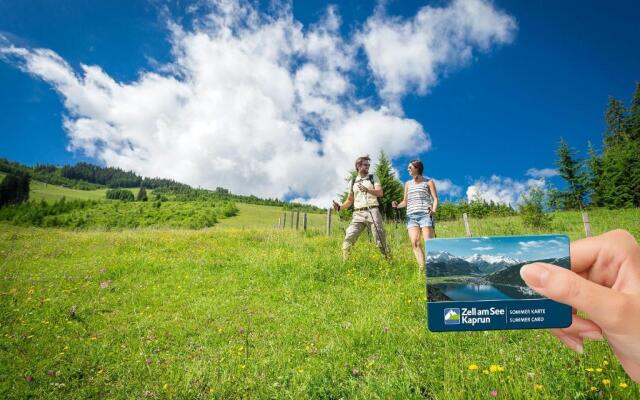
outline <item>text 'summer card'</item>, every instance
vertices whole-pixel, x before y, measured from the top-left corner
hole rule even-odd
[[[517,236],[431,239],[426,242],[427,305],[428,329],[437,332],[482,330],[560,328],[568,327],[573,319],[571,307],[543,297],[528,287],[520,276],[520,269],[523,265],[538,261],[570,269],[569,238],[565,235],[539,235],[535,236]]]

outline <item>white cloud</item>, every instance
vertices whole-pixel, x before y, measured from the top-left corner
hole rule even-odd
[[[460,195],[462,191],[462,189],[460,186],[456,185],[449,179],[443,179],[441,180],[433,178],[438,194],[447,194],[453,197],[456,197]]]
[[[544,188],[545,184],[544,178],[536,179],[529,179],[526,181],[520,181],[507,177],[501,177],[494,174],[488,181],[482,179],[475,181],[472,185],[468,187],[466,193],[468,201],[472,201],[477,199],[481,199],[487,201],[493,201],[496,203],[508,204],[514,207],[521,201],[522,195],[532,188]]]
[[[173,21],[168,21],[173,60],[151,72],[141,72],[137,80],[127,83],[116,81],[97,65],[82,65],[78,72],[52,50],[15,47],[5,40],[0,43],[0,57],[18,65],[25,71],[51,84],[63,98],[66,113],[63,124],[69,138],[69,149],[85,153],[109,165],[132,170],[145,176],[160,176],[207,188],[224,187],[236,193],[279,198],[290,196],[326,207],[333,197],[344,190],[344,177],[358,155],[375,154],[382,148],[391,159],[419,154],[431,148],[430,138],[419,122],[406,117],[392,104],[384,102],[379,106],[354,94],[354,75],[361,69],[355,64],[358,42],[340,36],[340,19],[333,7],[328,7],[325,16],[307,29],[294,19],[289,6],[275,3],[268,17],[248,5],[230,0],[211,2],[209,12],[195,21],[193,30],[187,30]],[[444,9],[422,9],[411,23],[421,29],[435,21],[437,25],[429,31],[429,40],[447,55],[434,61],[433,66],[451,65],[451,60],[468,61],[471,48],[488,49],[492,44],[509,41],[514,23],[512,19],[496,11],[486,2],[475,0],[468,2],[456,1]],[[375,22],[387,26],[383,15],[376,15],[367,25],[367,32],[375,34]],[[385,46],[366,49],[373,64]],[[451,181],[443,180],[441,191],[456,190]],[[371,66],[377,76],[387,76],[383,69]],[[389,27],[395,27],[398,21],[389,19]],[[440,12],[447,16],[432,20]],[[409,74],[407,83],[417,79]],[[408,89],[392,92],[399,95]]]
[[[524,241],[518,242],[519,246],[523,251],[527,251],[531,249],[547,248],[547,251],[556,251],[558,247],[561,247],[567,244],[562,241],[554,239],[549,240],[538,240]]]
[[[424,94],[437,83],[439,77],[451,70],[467,64],[472,58],[475,50],[488,51],[495,45],[507,43],[513,39],[516,29],[516,22],[512,17],[496,9],[488,0],[454,0],[451,4],[445,7],[426,6],[420,9],[413,18],[405,19],[387,16],[383,6],[379,7],[375,14],[368,19],[364,28],[359,37],[369,60],[369,65],[375,76],[381,96],[394,106],[405,93],[415,90],[420,94]]]
[[[472,248],[472,250],[481,251],[486,251],[494,249],[495,248],[490,246],[482,247],[483,246],[479,247]]]
[[[527,176],[530,176],[534,178],[547,178],[551,177],[556,176],[558,175],[558,171],[555,169],[549,168],[539,169],[533,168],[529,168],[526,173]]]

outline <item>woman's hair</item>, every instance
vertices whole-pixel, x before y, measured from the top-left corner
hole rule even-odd
[[[424,167],[423,163],[419,160],[412,160],[410,163],[413,167],[417,169],[418,172],[421,176],[423,173]]]
[[[365,156],[358,157],[355,163],[355,167],[357,171],[359,169],[361,164],[365,161],[369,161],[370,163],[370,159],[369,155],[365,155]]]

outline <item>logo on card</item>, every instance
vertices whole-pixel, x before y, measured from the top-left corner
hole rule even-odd
[[[460,324],[460,309],[458,308],[445,308],[444,311],[444,323],[445,325],[449,325]]]

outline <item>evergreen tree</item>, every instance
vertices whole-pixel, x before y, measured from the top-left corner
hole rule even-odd
[[[7,174],[0,184],[0,207],[11,204],[16,205],[27,201],[29,197],[30,183],[30,178],[29,174],[19,172]]]
[[[544,193],[542,189],[538,187],[534,187],[528,192],[522,196],[522,203],[520,206],[520,212],[524,225],[539,228],[548,227],[552,219],[552,216],[544,212]]]
[[[586,177],[582,167],[582,161],[575,157],[575,151],[569,148],[568,144],[561,137],[559,147],[556,153],[558,158],[557,164],[560,176],[567,182],[568,186],[567,191],[562,192],[562,208],[567,209],[573,209],[582,208],[586,193],[586,189],[585,185]]]
[[[605,188],[603,180],[603,163],[602,158],[598,155],[591,142],[588,142],[588,146],[589,158],[587,162],[588,167],[587,186],[591,196],[591,205],[599,207],[604,205],[604,190]]]
[[[137,195],[136,200],[146,202],[148,199],[146,189],[145,190],[144,186],[141,186]]]
[[[629,110],[628,120],[627,127],[628,125],[630,139],[634,141],[640,141],[640,82],[637,82],[634,93]]]
[[[404,192],[404,188],[401,182],[397,179],[393,170],[392,164],[382,149],[379,154],[378,161],[374,173],[380,181],[383,191],[383,196],[377,199],[380,205],[380,209],[383,215],[388,219],[393,217],[394,210],[391,205],[394,200],[399,201],[403,198]]]
[[[606,146],[612,146],[622,141],[625,134],[625,106],[621,101],[611,96],[610,95],[607,110],[605,113],[605,117],[607,128],[604,140]]]

